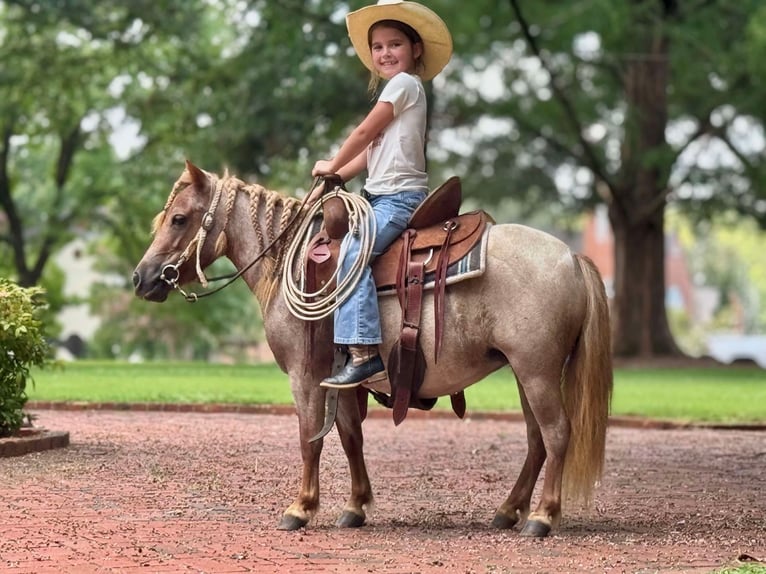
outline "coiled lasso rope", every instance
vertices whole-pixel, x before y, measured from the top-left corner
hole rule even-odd
[[[314,218],[322,208],[322,200],[316,201],[303,220],[287,252],[283,268],[282,287],[283,296],[290,312],[297,318],[308,321],[316,321],[333,313],[353,292],[371,258],[376,232],[376,222],[369,202],[361,196],[337,189],[328,193],[325,197],[336,196],[341,198],[349,216],[349,232],[359,236],[360,249],[347,274],[340,282],[337,281],[338,267],[330,279],[316,292],[305,292],[302,286],[306,284],[305,269],[303,263],[305,259],[305,249]],[[338,258],[339,262],[343,260],[345,249],[342,248]]]

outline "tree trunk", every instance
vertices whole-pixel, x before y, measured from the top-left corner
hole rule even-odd
[[[654,216],[632,224],[626,221],[620,221],[621,216],[609,210],[615,237],[615,272],[614,297],[612,318],[614,355],[620,357],[674,356],[680,354],[669,327],[665,306],[665,256],[663,222],[663,210],[658,210]]]
[[[627,58],[624,73],[626,108],[625,130],[618,187],[612,190],[613,201],[609,204],[609,214],[615,238],[615,297],[613,309],[613,344],[615,356],[632,357],[669,356],[681,354],[669,329],[665,306],[664,227],[665,192],[670,170],[662,161],[666,151],[668,64],[669,41],[660,18],[647,18],[638,32],[636,54]]]

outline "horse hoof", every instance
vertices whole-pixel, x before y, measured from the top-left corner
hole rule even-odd
[[[278,530],[285,531],[294,531],[300,529],[306,525],[308,521],[289,514],[284,514],[278,526]]]
[[[518,521],[517,515],[511,516],[501,513],[496,513],[492,522],[492,527],[499,529],[512,529],[516,525]]]
[[[543,522],[540,521],[528,520],[519,534],[525,537],[531,537],[544,538],[549,534],[551,527]]]
[[[336,524],[338,527],[349,528],[357,528],[365,525],[366,520],[364,515],[360,515],[350,511],[344,511],[338,520]]]

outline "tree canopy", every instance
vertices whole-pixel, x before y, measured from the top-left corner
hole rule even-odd
[[[427,3],[445,19],[453,34],[456,52],[450,65],[429,87],[430,117],[429,163],[433,185],[455,172],[463,178],[465,194],[481,205],[500,210],[516,222],[580,212],[606,201],[617,242],[615,321],[616,351],[627,356],[676,353],[667,325],[663,301],[664,209],[672,201],[700,223],[725,210],[743,214],[766,228],[766,194],[764,185],[764,49],[766,45],[766,8],[757,0],[641,0],[625,3],[597,0],[460,3],[436,0]],[[7,63],[0,73],[0,271],[26,285],[44,283],[52,254],[75,235],[100,237],[95,247],[104,268],[127,278],[147,244],[150,219],[160,209],[186,158],[211,171],[229,169],[241,177],[293,194],[307,188],[312,160],[332,154],[333,147],[372,104],[365,90],[367,74],[352,52],[343,21],[346,12],[368,2],[231,0],[100,0],[0,0],[0,57]],[[220,308],[239,309],[248,295],[240,293]],[[226,322],[218,319],[206,336],[221,332]],[[199,311],[185,311],[192,320],[207,321]],[[127,299],[121,314],[139,313]]]
[[[683,206],[695,219],[705,220],[725,208],[766,223],[766,196],[762,183],[764,175],[763,101],[759,65],[765,10],[757,0],[734,5],[723,1],[642,0],[628,3],[590,1],[523,3],[509,0],[510,17],[484,18],[486,36],[493,38],[488,51],[472,53],[455,72],[467,89],[455,89],[446,107],[459,110],[453,123],[468,134],[487,121],[496,127],[494,135],[480,137],[480,143],[456,151],[472,188],[497,197],[512,193],[531,206],[548,201],[555,207],[581,210],[605,201],[615,236],[614,337],[617,355],[667,355],[679,352],[669,329],[664,304],[664,210],[669,201]],[[502,86],[491,91],[488,81],[500,74]]]

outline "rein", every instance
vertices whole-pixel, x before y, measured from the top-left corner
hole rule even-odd
[[[193,303],[202,298],[210,296],[224,289],[238,279],[267,254],[286,234],[301,216],[306,217],[304,207],[308,199],[320,180],[320,178],[315,178],[313,185],[302,201],[298,210],[279,234],[255,256],[253,260],[234,274],[215,278],[210,280],[229,279],[225,283],[214,289],[200,294],[184,291],[178,282],[180,275],[179,268],[188,261],[192,252],[196,252],[196,269],[199,280],[203,287],[207,287],[208,281],[201,267],[201,253],[203,245],[214,222],[214,216],[221,198],[224,187],[224,179],[217,179],[214,193],[210,206],[203,216],[200,228],[194,238],[187,246],[175,264],[168,264],[163,267],[159,278],[173,289],[179,291],[187,302]]]

